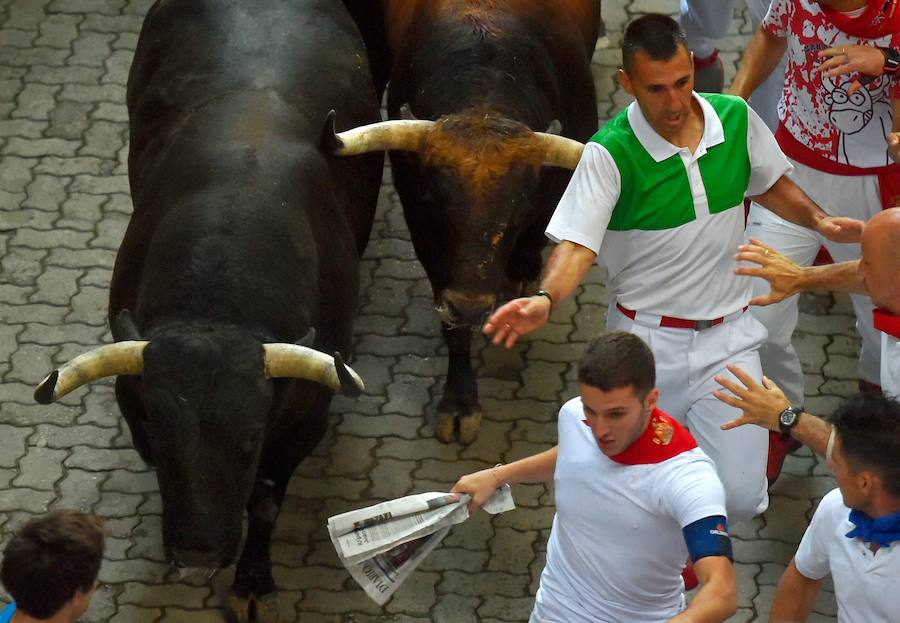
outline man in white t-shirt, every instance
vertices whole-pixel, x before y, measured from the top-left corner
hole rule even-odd
[[[825,447],[829,465],[840,487],[826,495],[818,507],[793,559],[780,580],[769,618],[770,623],[795,623],[805,621],[811,610],[824,578],[830,574],[834,584],[839,623],[895,623],[900,620],[900,461],[900,404],[895,399],[866,392],[853,397],[834,413],[831,441]],[[814,417],[802,414],[799,422],[806,420],[807,429],[817,421]]]
[[[655,370],[652,352],[636,335],[615,331],[593,340],[579,363],[580,396],[564,404],[558,418],[558,446],[539,454],[462,477],[452,491],[473,494],[472,512],[502,483],[554,482],[556,512],[547,548],[547,556],[530,623],[709,623],[725,621],[736,609],[737,597],[725,511],[725,495],[713,465],[684,428],[656,407],[660,391],[655,388]],[[685,610],[681,570],[689,554],[702,587]]]
[[[761,377],[757,348],[765,339],[765,329],[745,311],[751,296],[751,279],[734,276],[734,249],[744,237],[744,196],[752,196],[784,217],[838,240],[857,240],[862,222],[826,216],[785,174],[791,169],[765,125],[741,98],[692,92],[692,58],[677,23],[668,16],[649,14],[630,22],[624,35],[621,82],[637,101],[607,123],[585,147],[583,155],[545,233],[558,243],[545,268],[539,295],[514,300],[497,309],[483,329],[495,342],[511,346],[519,336],[539,329],[548,320],[552,306],[572,294],[595,261],[607,272],[609,289],[616,302],[609,307],[608,328],[633,332],[650,345],[656,359],[662,409],[687,427],[706,454],[714,461],[726,491],[729,519],[742,522],[765,510],[768,502],[765,474],[768,437],[763,430],[749,428],[724,435],[719,426],[738,414],[712,397],[715,375],[723,371],[726,362],[737,362]]]

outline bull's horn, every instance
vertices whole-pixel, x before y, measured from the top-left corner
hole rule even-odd
[[[584,145],[578,141],[564,137],[546,133],[538,132],[534,133],[541,145],[542,151],[542,161],[544,165],[560,167],[574,170],[580,160]]]
[[[37,387],[34,394],[35,400],[41,404],[49,404],[81,386],[101,378],[116,375],[141,375],[143,365],[143,351],[149,341],[123,341],[101,346],[76,357],[61,368],[50,373]]]
[[[336,134],[334,128],[333,117],[329,116],[322,139],[323,146],[332,153],[339,156],[349,156],[384,150],[418,151],[423,136],[434,126],[435,122],[427,120],[391,120],[358,127]],[[329,120],[331,136],[327,134]]]
[[[267,378],[299,378],[321,383],[335,390],[351,395],[358,395],[364,388],[364,383],[356,372],[344,365],[338,352],[333,357],[316,350],[295,344],[283,343],[269,343],[263,345],[265,353],[265,373]]]

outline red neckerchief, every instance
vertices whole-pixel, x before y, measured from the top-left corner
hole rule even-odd
[[[900,317],[892,314],[886,310],[881,308],[877,308],[873,310],[874,326],[876,329],[894,337],[900,339]]]
[[[857,37],[869,39],[879,38],[886,35],[900,32],[900,0],[868,0],[867,6],[861,15],[854,17],[842,13],[822,4],[820,6],[826,18],[844,33]]]
[[[694,449],[698,446],[689,431],[669,416],[657,408],[652,412],[648,426],[637,440],[622,452],[609,458],[619,463],[632,465],[660,463],[684,452]]]

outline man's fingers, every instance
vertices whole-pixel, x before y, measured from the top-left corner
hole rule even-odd
[[[742,401],[736,398],[721,391],[718,390],[713,392],[714,397],[723,402],[729,405],[738,409],[742,409],[741,405]]]
[[[860,89],[862,88],[862,83],[858,80],[854,80],[851,84],[848,89],[848,95],[852,95]]]
[[[761,295],[753,298],[749,301],[749,305],[754,306],[767,306],[775,303],[780,302],[781,298],[775,296],[771,293],[765,295]]]
[[[518,339],[519,335],[514,328],[510,328],[505,343],[505,347],[508,349],[512,348]]]
[[[739,398],[746,394],[746,388],[739,386],[726,378],[722,376],[716,376],[715,381],[724,388]],[[725,395],[732,399],[733,397]]]
[[[734,273],[738,275],[754,277],[765,277],[765,271],[763,268],[749,267],[738,267],[734,269]],[[738,256],[739,261],[740,260],[740,256]]]
[[[738,427],[746,424],[751,423],[746,417],[742,416],[740,417],[725,423],[720,426],[720,429],[724,431],[731,430]]]
[[[750,375],[734,364],[728,364],[726,367],[747,389],[751,391],[759,386],[755,380]]]

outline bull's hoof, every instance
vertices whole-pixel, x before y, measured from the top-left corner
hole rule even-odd
[[[261,596],[253,596],[243,597],[238,595],[233,591],[229,591],[226,600],[226,606],[229,612],[230,618],[234,623],[278,623],[279,619],[276,592]]]
[[[455,414],[449,413],[438,413],[435,428],[435,435],[442,443],[450,443],[454,441],[457,421]]]
[[[466,415],[459,415],[451,413],[438,413],[435,428],[435,436],[441,441],[445,443],[450,443],[457,440],[462,444],[466,445],[470,444],[476,440],[479,434],[481,426],[482,414],[479,410],[473,413]]]
[[[482,417],[482,413],[478,411],[470,415],[462,416],[458,418],[459,424],[459,428],[458,435],[460,443],[466,445],[470,444],[476,440],[480,432]]]

